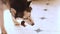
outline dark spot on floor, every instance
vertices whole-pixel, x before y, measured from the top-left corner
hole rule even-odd
[[[38,33],[43,30],[38,29],[34,31],[38,32],[36,33]]]
[[[44,17],[39,18],[43,20],[47,18]]]
[[[47,9],[44,9],[44,11],[47,11]]]

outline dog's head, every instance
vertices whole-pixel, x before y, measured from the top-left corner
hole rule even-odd
[[[16,17],[21,17],[22,19],[23,15],[24,9],[25,11],[27,7],[28,8],[30,5],[31,1],[23,0],[10,0],[10,7],[15,9],[16,10],[16,14],[15,17],[18,18]],[[18,13],[19,13],[19,14],[18,15]]]

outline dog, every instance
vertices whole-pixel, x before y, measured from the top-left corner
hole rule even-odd
[[[25,26],[24,22],[25,23],[26,20],[29,24],[33,25],[34,25],[34,23],[29,14],[28,18],[26,15],[25,17],[26,12],[28,16],[28,13],[32,13],[31,12],[27,12],[27,10],[30,10],[28,9],[32,7],[29,7],[29,6],[31,2],[32,1],[27,2],[27,0],[1,0],[3,4],[4,5],[2,5],[4,9],[2,10],[9,9],[11,10],[12,17],[14,22],[16,22],[15,24],[17,25],[21,25],[18,23],[17,24],[16,18],[20,17],[18,18],[21,18],[25,20],[21,22],[22,27],[23,26]],[[7,34],[6,30],[5,29],[3,23],[4,25],[3,20],[3,18],[1,18],[2,22],[1,24],[3,24],[1,26],[2,30],[2,34]],[[0,16],[3,17],[3,12],[2,14],[0,10],[1,15]],[[20,4],[20,2],[21,2],[21,3]],[[1,6],[0,5],[0,7],[1,7]],[[29,22],[30,22],[31,23],[29,23]]]

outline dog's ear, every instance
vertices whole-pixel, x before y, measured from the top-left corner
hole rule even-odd
[[[27,7],[29,7],[32,1],[27,1]]]

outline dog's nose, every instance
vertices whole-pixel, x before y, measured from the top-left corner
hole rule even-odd
[[[33,26],[34,24],[35,23],[30,24]]]

